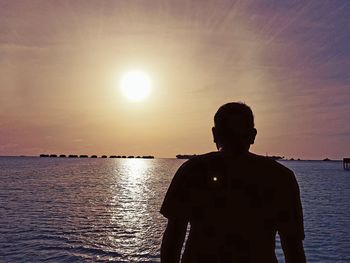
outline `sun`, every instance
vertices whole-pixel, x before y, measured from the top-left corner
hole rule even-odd
[[[120,81],[120,88],[122,92],[123,95],[127,98],[132,101],[140,101],[148,97],[151,91],[151,80],[148,74],[142,71],[134,70],[132,71],[126,72],[122,77]]]

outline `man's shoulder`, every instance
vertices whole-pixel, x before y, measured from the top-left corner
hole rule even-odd
[[[256,171],[256,174],[262,175],[267,180],[271,180],[276,184],[288,184],[292,181],[295,181],[295,176],[292,170],[291,170],[281,163],[273,159],[264,156],[253,154],[251,154],[250,159],[250,164],[252,172]]]
[[[292,174],[294,173],[288,168],[275,160],[268,157],[252,153],[247,154],[249,155],[243,157],[239,159],[235,159],[235,161],[241,162],[247,162],[261,168],[272,169],[281,173]],[[185,162],[183,166],[188,168],[198,166],[202,166],[203,164],[219,162],[226,159],[223,153],[217,151],[215,152],[210,152],[202,154],[196,155]]]
[[[219,152],[209,152],[202,154],[196,155],[186,161],[180,166],[179,171],[180,172],[185,172],[192,171],[192,172],[204,169],[209,164],[211,164],[217,162],[221,157]]]
[[[220,152],[207,152],[209,153],[199,154],[194,156],[188,160],[183,164],[184,166],[191,167],[201,165],[204,163],[209,163],[214,162],[220,159],[221,157],[221,156]]]
[[[217,151],[213,152],[210,152],[202,154],[197,155],[193,157],[193,158],[189,160],[192,161],[196,163],[201,162],[208,162],[216,160],[221,158],[221,153]]]
[[[281,173],[289,174],[293,174],[292,170],[291,170],[279,162],[275,160],[268,157],[251,153],[250,155],[252,160],[258,163],[256,164],[259,165],[259,164],[268,169],[272,169]]]
[[[247,171],[258,174],[263,174],[266,176],[271,176],[271,179],[278,179],[285,180],[289,181],[295,178],[293,171],[288,168],[279,162],[265,156],[249,153],[248,155],[241,158],[232,160],[232,165],[239,165],[243,169],[247,169]],[[203,154],[197,155],[183,163],[179,170],[180,173],[195,173],[216,167],[220,167],[226,164],[231,161],[227,159],[223,153],[219,152],[209,152]]]

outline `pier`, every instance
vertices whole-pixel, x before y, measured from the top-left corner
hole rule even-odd
[[[344,158],[343,161],[343,168],[346,170],[350,170],[350,158]]]

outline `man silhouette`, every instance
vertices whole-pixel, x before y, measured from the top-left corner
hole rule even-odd
[[[224,263],[237,262],[252,263],[277,262],[275,251],[275,236],[278,231],[284,253],[286,263],[306,262],[302,241],[304,237],[303,218],[298,185],[293,172],[275,161],[249,152],[250,145],[254,143],[257,132],[254,126],[254,120],[252,111],[248,106],[242,103],[227,103],[219,108],[214,118],[215,125],[212,129],[213,135],[218,151],[197,156],[184,163],[176,173],[167,192],[160,211],[169,220],[163,237],[161,249],[161,259],[162,263],[179,262],[188,223],[190,223],[190,229],[181,262],[216,263],[220,262]]]

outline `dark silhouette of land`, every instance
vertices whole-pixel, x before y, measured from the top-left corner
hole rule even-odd
[[[116,155],[110,155],[109,158],[136,158],[149,159],[153,159],[154,157],[153,155],[139,156],[136,157],[132,155],[128,156],[122,155],[124,156]],[[68,157],[64,154],[60,154],[59,156],[56,154],[40,154],[39,157],[46,158],[50,157],[51,158],[59,157],[63,158]],[[67,158],[89,158],[89,156],[87,155],[81,155],[71,154],[67,156],[69,157]],[[91,155],[90,158],[98,158],[98,156],[96,155]],[[108,158],[107,155],[102,155],[101,158]]]
[[[143,156],[140,158],[147,159],[154,159],[154,156],[150,155],[145,155],[147,156]]]
[[[177,157],[175,158],[180,159],[190,159],[197,156],[196,154],[179,154],[175,156]]]
[[[273,263],[277,262],[275,251],[275,235],[279,234],[286,261],[290,263],[302,263],[306,262],[303,246],[304,232],[302,210],[298,185],[293,172],[271,158],[257,155],[249,152],[250,145],[254,143],[257,131],[254,127],[254,118],[251,110],[247,105],[240,103],[228,103],[219,108],[214,118],[213,137],[218,151],[192,157],[181,166],[176,173],[165,196],[160,212],[169,220],[163,236],[161,251],[161,259],[162,263],[173,262],[179,262],[187,227],[190,222],[190,230],[181,262],[210,262]]]

